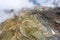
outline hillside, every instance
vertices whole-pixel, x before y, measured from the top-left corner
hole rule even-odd
[[[59,34],[60,28],[60,17],[58,13],[56,13],[56,10],[54,13],[54,9],[51,9],[45,10],[43,7],[42,10],[38,9],[39,8],[35,8],[31,10],[26,10],[21,12],[17,12],[17,15],[14,15],[12,18],[8,19],[0,24],[0,32],[1,30],[0,35],[0,40],[46,40],[48,39],[46,38],[53,37],[49,39],[48,40],[49,40],[55,37],[52,36]],[[53,10],[53,11],[52,12],[52,10]],[[58,39],[57,38],[57,40],[58,40]]]

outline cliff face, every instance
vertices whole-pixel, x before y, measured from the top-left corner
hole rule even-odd
[[[0,40],[49,40],[55,37],[55,34],[57,35],[57,33],[59,33],[60,30],[60,23],[59,22],[60,22],[59,18],[60,19],[60,16],[52,11],[49,10],[49,11],[41,11],[39,9],[33,9],[34,10],[24,11],[24,12],[19,13],[19,12],[17,13],[18,15],[14,15],[15,16],[9,19],[8,19],[6,21],[0,24],[0,30],[1,32],[0,32]],[[49,39],[47,39],[47,36]],[[52,38],[49,38],[49,37],[52,37]],[[58,21],[59,21],[59,22]],[[57,40],[58,40],[58,39]]]

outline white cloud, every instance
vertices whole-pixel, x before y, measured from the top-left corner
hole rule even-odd
[[[5,9],[20,9],[24,7],[29,7],[29,8],[33,6],[33,4],[28,2],[30,0],[0,0],[0,22],[2,22],[8,18],[12,16],[13,15],[8,15],[3,12],[2,10]]]
[[[0,8],[5,9],[15,8],[14,9],[25,7],[30,7],[35,6],[30,2],[28,1],[30,0],[0,0]],[[53,0],[36,0],[40,3],[42,4],[40,5],[47,6],[53,6],[52,3]]]
[[[28,2],[28,0],[0,0],[0,8],[4,9],[9,8],[17,8],[28,7],[32,7],[33,5],[33,4]]]
[[[0,11],[1,9],[20,9],[24,7],[25,8],[25,7],[29,7],[29,8],[35,6],[31,2],[29,2],[29,0],[0,0]],[[48,0],[48,3],[47,0],[37,0],[38,2],[41,3],[42,6],[50,6],[51,7],[52,6],[53,7],[52,2],[53,0]],[[9,17],[9,15],[6,15],[5,13],[0,12],[0,22],[2,22],[4,19],[7,19]],[[11,15],[10,16],[11,16]]]
[[[37,0],[40,4],[41,2],[41,6],[44,6],[53,7],[53,3],[52,5],[53,0]]]

